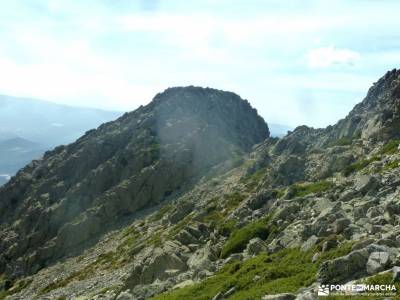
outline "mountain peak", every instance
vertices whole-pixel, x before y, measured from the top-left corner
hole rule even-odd
[[[14,244],[18,251],[10,250],[0,254],[0,273],[13,269],[11,276],[19,276],[19,271],[25,274],[37,271],[37,266],[67,255],[69,251],[80,249],[83,244],[105,232],[118,220],[159,204],[171,195],[186,188],[217,165],[229,162],[269,136],[268,126],[247,101],[232,93],[196,87],[169,88],[155,97],[151,103],[87,133],[75,142],[46,153],[43,159],[32,163],[20,171],[10,182],[0,189],[0,235],[8,238],[0,241],[0,249],[9,249],[5,245]],[[35,260],[36,266],[28,263]]]

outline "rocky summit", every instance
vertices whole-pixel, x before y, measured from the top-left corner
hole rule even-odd
[[[201,299],[316,299],[319,284],[344,284],[348,283],[393,284],[400,293],[400,70],[392,70],[372,86],[364,100],[335,125],[322,129],[300,126],[282,138],[270,138],[268,126],[247,101],[232,93],[206,88],[193,87],[171,88],[156,96],[151,103],[88,132],[74,143],[56,148],[19,171],[0,191],[0,299]]]

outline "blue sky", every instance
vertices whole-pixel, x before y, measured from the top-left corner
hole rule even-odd
[[[344,1],[220,0],[187,1],[181,0],[136,1],[120,0],[15,0],[0,3],[0,93],[44,99],[60,103],[116,110],[132,110],[150,101],[155,94],[171,86],[198,85],[233,91],[250,101],[266,121],[294,126],[302,124],[319,127],[334,123],[346,115],[355,104],[362,100],[371,84],[388,70],[400,66],[400,20],[398,16],[400,1],[348,0]]]

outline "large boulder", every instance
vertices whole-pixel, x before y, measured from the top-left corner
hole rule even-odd
[[[355,190],[360,193],[362,194],[366,194],[368,192],[373,191],[377,191],[379,186],[379,182],[377,178],[373,176],[369,175],[359,175],[356,179],[354,186]]]
[[[367,270],[368,274],[375,274],[381,271],[385,270],[385,269],[390,263],[390,253],[386,252],[374,252],[370,254],[367,264]]]
[[[190,269],[197,270],[214,270],[214,266],[213,262],[217,259],[216,253],[215,252],[210,245],[211,244],[208,244],[204,247],[199,249],[194,253],[191,255],[187,262],[187,264]]]
[[[265,252],[267,251],[267,247],[266,243],[259,238],[257,237],[258,238],[254,238],[249,241],[244,252],[244,256],[253,256],[258,254],[261,252]]]

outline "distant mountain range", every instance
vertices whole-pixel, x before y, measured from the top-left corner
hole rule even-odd
[[[86,131],[95,128],[105,122],[113,120],[123,113],[119,112],[107,111],[97,109],[74,107],[52,103],[47,101],[0,95],[0,185],[7,181],[10,176],[33,159],[38,158],[47,150],[59,145],[71,143]]]

